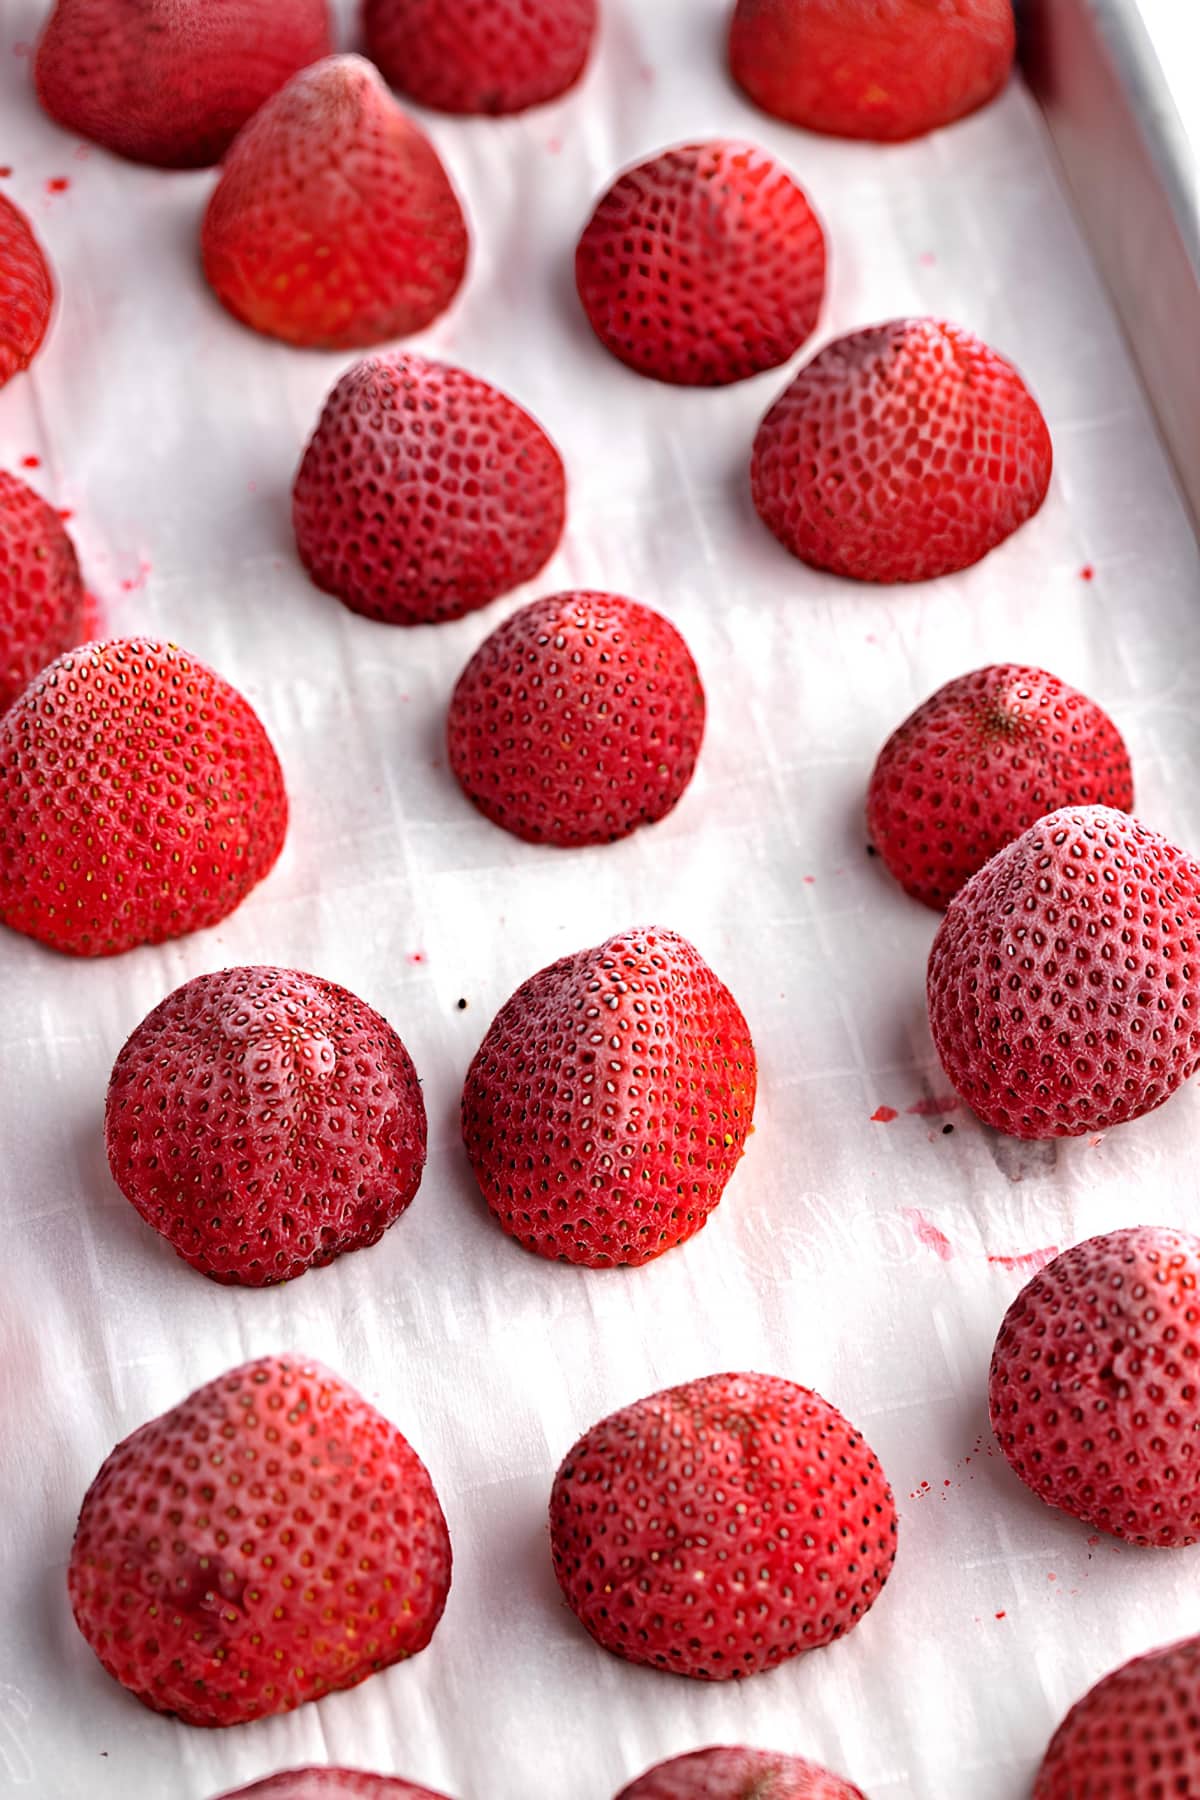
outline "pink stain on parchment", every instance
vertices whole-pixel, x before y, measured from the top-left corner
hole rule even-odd
[[[1043,1268],[1059,1254],[1059,1246],[1051,1245],[1042,1248],[1024,1252],[1005,1255],[1001,1254],[989,1254],[987,1259],[990,1264],[1012,1271],[1033,1273]]]
[[[908,1114],[923,1117],[931,1117],[940,1116],[957,1110],[961,1104],[959,1097],[952,1093],[942,1095],[925,1097],[918,1100],[906,1109]]]
[[[889,1105],[881,1104],[871,1116],[871,1122],[891,1123],[899,1116],[897,1110]]]
[[[917,1240],[922,1246],[932,1251],[944,1262],[952,1260],[954,1253],[953,1246],[946,1235],[916,1208],[903,1208],[902,1214]]]
[[[145,586],[148,578],[152,571],[152,565],[147,559],[140,558],[135,576],[123,578],[120,584],[123,592],[130,593],[142,590]]]

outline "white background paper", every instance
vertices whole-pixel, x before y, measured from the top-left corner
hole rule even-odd
[[[0,1787],[43,1796],[198,1800],[278,1767],[328,1759],[403,1773],[464,1800],[604,1800],[653,1760],[716,1740],[800,1750],[853,1777],[873,1800],[1017,1800],[1066,1704],[1124,1657],[1200,1626],[1196,1553],[1126,1550],[1043,1508],[987,1449],[986,1367],[998,1321],[1025,1277],[995,1261],[1144,1219],[1198,1227],[1195,1091],[1100,1141],[1026,1147],[988,1133],[963,1111],[923,1118],[906,1109],[945,1092],[924,1019],[924,962],[936,921],[867,858],[860,806],[875,750],[898,721],[942,681],[992,659],[1048,666],[1107,705],[1129,738],[1143,819],[1200,847],[1200,615],[1196,547],[1124,349],[1059,187],[1036,109],[1018,86],[985,114],[921,143],[889,149],[819,140],[757,115],[727,83],[718,45],[725,0],[611,0],[587,83],[568,99],[515,122],[428,120],[473,222],[473,263],[462,299],[417,345],[501,383],[545,422],[570,467],[570,524],[561,552],[533,588],[454,625],[406,631],[357,619],[307,583],[289,536],[289,482],[324,393],[349,359],[297,352],[238,328],[199,278],[196,231],[213,176],[155,174],[80,147],[37,112],[28,78],[40,0],[0,0],[0,164],[47,246],[62,292],[51,341],[32,372],[0,393],[0,467],[42,458],[30,480],[66,508],[108,631],[169,634],[243,687],[273,732],[288,776],[294,819],[280,866],[225,925],[178,944],[87,965],[0,932],[0,1551]],[[572,246],[600,189],[620,166],[665,144],[706,134],[749,135],[781,156],[809,190],[830,231],[833,274],[820,338],[906,311],[934,311],[971,326],[1018,362],[1044,406],[1057,448],[1055,483],[1042,515],[974,571],[921,588],[875,591],[820,576],[789,558],[757,522],[746,489],[751,435],[787,370],[720,392],[679,392],[638,379],[593,340],[572,293]],[[286,1346],[325,1358],[396,1420],[431,1466],[450,1520],[457,1562],[447,1614],[428,1652],[342,1696],[235,1732],[202,1733],[146,1712],[104,1674],[72,1624],[63,1580],[78,1501],[112,1443],[229,1365]],[[899,1561],[884,1597],[850,1639],[743,1684],[708,1687],[621,1664],[593,1645],[557,1597],[543,1520],[553,1470],[578,1433],[606,1411],[677,1379],[737,1367],[779,1372],[821,1390],[864,1429],[892,1476],[902,1515]],[[429,1169],[412,1209],[378,1246],[275,1292],[219,1289],[174,1258],[110,1184],[100,1130],[107,1073],[124,1036],[171,987],[204,970],[255,961],[304,967],[347,984],[393,1020],[418,1063],[430,1115]],[[483,1210],[456,1136],[460,1081],[490,1017],[521,980],[556,957],[640,921],[689,934],[738,995],[760,1053],[758,1126],[720,1208],[699,1238],[643,1270],[593,1273],[538,1262],[502,1236]],[[525,847],[483,821],[458,794],[441,752],[444,711],[455,674],[493,624],[524,599],[570,585],[611,587],[662,608],[686,633],[708,684],[711,724],[695,783],[667,822],[613,847],[566,853]]]

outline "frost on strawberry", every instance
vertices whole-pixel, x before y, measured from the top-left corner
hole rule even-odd
[[[130,637],[95,643],[64,654],[42,671],[0,719],[0,922],[55,949],[80,956],[107,955],[189,934],[225,918],[273,866],[282,848],[287,824],[287,799],[278,759],[262,724],[246,700],[221,676],[173,645]]]
[[[991,1420],[1001,1448],[1019,1478],[1050,1505],[1062,1509],[1092,1528],[1147,1546],[1176,1547],[1200,1541],[1200,1469],[1197,1465],[1197,1369],[1200,1365],[1200,1239],[1177,1230],[1139,1226],[1092,1238],[1062,1253],[1032,1278],[1008,1310],[994,1348],[989,1387]]]
[[[328,1765],[319,1765],[288,1770],[218,1796],[216,1800],[447,1800],[444,1796],[396,1777]]]
[[[750,1800],[757,1795],[760,1800],[866,1800],[858,1788],[810,1761],[794,1755],[740,1746],[715,1746],[663,1761],[624,1788],[616,1800]]]
[[[669,930],[647,928],[629,931],[550,965],[519,987],[492,1023],[468,1072],[462,1096],[463,1141],[485,1201],[503,1229],[535,1254],[592,1267],[643,1264],[696,1234],[714,1210],[741,1156],[755,1107],[756,1061],[748,1026],[731,993],[687,941]]]
[[[0,194],[0,388],[28,366],[40,348],[48,327],[55,294],[48,263],[25,214],[4,196]]]
[[[277,1714],[345,1688],[426,1648],[442,1615],[450,1584],[452,1547],[430,1474],[401,1433],[348,1384],[317,1363],[280,1355],[247,1364],[205,1385],[122,1442],[106,1459],[83,1501],[68,1568],[68,1591],[77,1626],[107,1671],[146,1706],[202,1727],[230,1726]]]
[[[297,346],[349,350],[418,332],[445,310],[463,281],[468,255],[468,229],[457,197],[433,145],[397,105],[374,67],[358,56],[337,56],[305,68],[263,106],[232,144],[202,224],[202,259],[208,282],[223,305],[244,324]]]
[[[421,105],[456,114],[495,115],[516,113],[559,97],[579,80],[587,61],[597,21],[598,0],[365,0],[364,23],[368,51],[390,84]]]
[[[61,126],[132,160],[165,167],[190,168],[217,162],[247,119],[298,70],[329,54],[332,47],[326,0],[58,0],[36,50],[35,79],[41,105]]]
[[[575,269],[577,289],[589,322],[605,347],[639,373],[668,383],[711,386],[739,381],[789,359],[816,328],[825,289],[826,249],[822,227],[803,191],[769,153],[740,141],[714,140],[670,148],[620,176],[601,199],[577,246]]]
[[[74,547],[57,512],[25,483],[0,470],[0,715],[5,712],[37,672],[78,641],[83,636],[85,595]]]
[[[293,521],[299,554],[315,583],[361,615],[396,625],[451,620],[478,608],[537,574],[558,547],[567,506],[565,474],[558,452],[538,423],[506,394],[468,372],[408,353],[370,355],[353,366],[334,386],[304,456],[293,490]]]
[[[953,122],[990,101],[1006,83],[1015,53],[1015,22],[1011,0],[757,0],[736,0],[730,27],[729,60],[734,79],[761,110],[810,130],[851,138],[893,141],[912,138]]]
[[[117,1057],[107,1093],[105,1133],[110,1170],[125,1197],[186,1261],[218,1282],[253,1286],[283,1281],[375,1242],[411,1203],[421,1179],[426,1153],[426,1114],[416,1071],[401,1038],[379,1014],[343,987],[297,970],[259,967],[232,969],[194,979],[171,993],[137,1027]]]
[[[721,1374],[662,1391],[606,1417],[580,1438],[558,1469],[549,1506],[554,1569],[567,1603],[600,1646],[630,1661],[706,1681],[752,1676],[843,1636],[863,1620],[888,1578],[895,1557],[897,1521],[891,1490],[875,1455],[843,1415],[820,1396],[785,1379],[757,1374]]]
[[[926,979],[930,1026],[941,1063],[957,1091],[985,1122],[1016,1137],[1032,1140],[1077,1136],[1141,1117],[1160,1106],[1200,1065],[1200,866],[1177,847],[1124,813],[1098,806],[1062,809],[1042,819],[985,864],[952,901],[932,946]]]
[[[829,343],[809,362],[764,417],[755,439],[751,467],[752,494],[760,517],[788,551],[811,566],[857,580],[881,583],[917,582],[950,574],[976,563],[1038,512],[1046,496],[1052,471],[1052,443],[1039,407],[1014,366],[962,327],[927,318],[909,318],[863,330]]]

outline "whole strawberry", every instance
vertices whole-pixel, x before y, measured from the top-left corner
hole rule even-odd
[[[754,502],[763,521],[789,551],[807,564],[855,579],[882,583],[917,582],[953,573],[975,563],[1040,510],[1053,469],[1051,440],[1039,408],[1013,365],[961,327],[925,318],[898,320],[833,341],[817,354],[768,412],[755,438],[751,474]]]
[[[0,471],[0,714],[7,709],[39,670],[82,637],[85,595],[74,548],[57,512],[30,488],[11,474]]]
[[[616,1800],[866,1800],[858,1788],[799,1756],[744,1747],[723,1746],[703,1749],[662,1762],[625,1787]]]
[[[123,1441],[106,1459],[83,1502],[67,1573],[75,1622],[107,1671],[148,1707],[202,1727],[235,1725],[283,1712],[355,1684],[426,1647],[444,1610],[451,1576],[451,1548],[443,1514],[427,1470],[401,1433],[348,1384],[320,1365],[286,1355],[251,1362],[209,1383]]]
[[[326,0],[215,0],[58,0],[38,46],[34,68],[38,96],[44,109],[64,127],[134,161],[171,168],[202,167],[218,161],[244,123],[299,69],[329,54],[332,47]]]
[[[887,866],[908,893],[934,907],[945,907],[966,880],[1000,849],[1049,812],[1066,805],[1100,804],[1127,811],[1134,805],[1129,753],[1117,728],[1098,705],[1045,670],[1010,664],[985,667],[945,684],[904,721],[881,750],[868,788],[867,823],[871,839]]]
[[[706,707],[700,676],[683,637],[664,617],[638,602],[606,593],[572,591],[534,602],[507,618],[478,649],[454,687],[446,730],[451,767],[466,794],[486,817],[526,841],[568,847],[611,842],[663,817],[676,805],[692,778],[703,736]]]
[[[1193,1637],[1130,1661],[1101,1680],[1070,1711],[1052,1739],[1034,1785],[1033,1800],[1158,1800],[1200,1794],[1200,1637]]]
[[[895,1557],[897,1521],[890,1487],[875,1456],[847,1420],[820,1396],[785,1379],[757,1374],[721,1374],[659,1392],[602,1420],[577,1442],[558,1471],[549,1506],[554,1569],[567,1602],[596,1641],[623,1658],[699,1679],[720,1680],[752,1675],[843,1636],[864,1618],[888,1578]]]
[[[1200,1421],[1196,1408],[1195,1372],[1200,1356],[1200,1238],[1165,1228],[1137,1227],[1092,1238],[1062,1253],[1033,1277],[1008,1310],[993,1352],[989,1388],[991,1419],[1000,1445],[1018,1476],[1041,1498],[1094,1528],[1142,1545],[1174,1547],[1200,1539]]]
[[[952,122],[986,104],[1005,84],[1015,55],[1015,27],[1011,0],[736,0],[728,51],[733,77],[762,110],[810,130],[851,138],[893,141],[911,138]]]
[[[644,1264],[695,1234],[716,1207],[742,1153],[754,1110],[757,1070],[749,1028],[731,993],[686,940],[669,930],[633,929],[555,963],[522,984],[494,1019],[468,1071],[462,1098],[462,1129],[466,1149],[484,1198],[503,1229],[536,1254],[591,1267]]]
[[[597,0],[365,0],[364,19],[368,51],[389,82],[420,104],[456,114],[512,114],[556,98],[575,85],[586,65],[597,20]]]
[[[220,1796],[217,1800],[445,1800],[445,1796],[395,1777],[332,1766],[312,1766],[283,1772]]]
[[[789,359],[810,335],[818,322],[825,287],[826,251],[823,230],[806,197],[781,164],[763,150],[739,141],[713,140],[673,148],[622,174],[600,201],[578,244],[575,269],[578,294],[595,333],[612,353],[639,373],[669,383],[711,386],[736,382]]]
[[[343,375],[332,390],[304,457],[293,490],[293,519],[299,553],[314,582],[359,614],[395,625],[455,619],[533,577],[551,557],[562,534],[566,501],[565,475],[559,453],[536,421],[508,396],[472,374],[413,354],[394,352],[367,356]]]
[[[232,144],[205,216],[201,243],[205,275],[218,298],[234,316],[258,331],[302,347],[348,350],[422,330],[447,307],[463,281],[469,241],[461,207],[435,149],[395,103],[374,67],[358,56],[338,56],[305,68],[263,106]]]
[[[48,329],[55,290],[48,265],[25,214],[0,194],[0,388],[29,365],[39,349]]]
[[[1152,1111],[1192,1075],[1200,1061],[1200,866],[1165,839],[1124,814],[1104,807],[1064,808],[1042,819],[985,864],[952,901],[931,948],[927,982],[929,1017],[937,1052],[954,1087],[985,1122],[1017,1138],[1048,1139],[1102,1130]]]
[[[137,1027],[116,1060],[108,1089],[105,1132],[110,1169],[124,1196],[188,1263],[219,1282],[252,1286],[287,1280],[373,1242],[407,1209],[420,1183],[426,1152],[426,1114],[416,1071],[403,1042],[380,1015],[342,987],[300,971],[263,967],[231,969],[192,980],[170,994]]]
[[[82,956],[107,955],[189,934],[223,919],[271,869],[283,845],[288,805],[278,759],[256,712],[227,681],[175,646],[140,638],[117,638],[68,652],[46,667],[0,719],[0,922],[58,950]]]

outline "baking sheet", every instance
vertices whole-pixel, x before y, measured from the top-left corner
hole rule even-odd
[[[597,57],[580,92],[519,122],[429,121],[475,227],[472,275],[455,310],[416,343],[505,385],[546,423],[570,465],[572,518],[563,547],[535,588],[454,625],[404,632],[355,618],[307,584],[290,543],[287,489],[324,392],[349,359],[295,352],[242,331],[217,308],[196,272],[196,228],[212,175],[160,176],[79,146],[38,114],[27,81],[40,0],[0,0],[0,163],[50,251],[63,293],[51,341],[32,372],[0,393],[0,466],[41,459],[31,478],[71,519],[108,631],[168,633],[240,684],[270,725],[289,777],[294,821],[281,865],[225,925],[180,943],[87,966],[0,932],[0,1553],[0,1788],[41,1795],[197,1800],[279,1767],[327,1759],[400,1772],[466,1800],[605,1800],[650,1761],[713,1741],[800,1750],[852,1776],[872,1799],[1017,1800],[1066,1704],[1122,1658],[1200,1625],[1195,1552],[1139,1552],[1099,1540],[1035,1502],[988,1449],[985,1381],[992,1336],[1033,1252],[1141,1219],[1200,1227],[1194,1090],[1149,1119],[1092,1141],[1021,1147],[950,1111],[925,1023],[922,976],[936,918],[904,897],[866,853],[860,803],[877,745],[940,682],[991,659],[1040,662],[1104,702],[1128,734],[1144,819],[1200,847],[1198,553],[1121,339],[1062,194],[1038,112],[1019,85],[985,114],[924,142],[888,150],[811,138],[756,114],[725,81],[717,48],[726,0],[609,0]],[[599,188],[619,166],[666,143],[706,133],[747,134],[780,154],[810,191],[832,234],[832,283],[820,336],[915,309],[962,320],[1016,359],[1045,407],[1058,452],[1054,488],[1040,517],[974,571],[909,591],[860,590],[802,568],[756,522],[745,481],[751,435],[786,371],[719,392],[678,392],[639,380],[599,349],[572,298],[571,247]],[[71,1623],[63,1578],[78,1500],[114,1441],[229,1365],[286,1346],[325,1358],[394,1418],[430,1464],[452,1525],[456,1577],[442,1627],[419,1659],[292,1716],[213,1735],[149,1714],[105,1676]],[[819,1388],[864,1429],[891,1474],[902,1512],[900,1559],[879,1605],[849,1640],[741,1685],[703,1686],[620,1664],[593,1645],[558,1600],[543,1515],[553,1470],[578,1433],[609,1409],[670,1382],[725,1368],[769,1369]],[[429,1169],[413,1208],[378,1246],[272,1293],[218,1289],[174,1258],[109,1183],[100,1133],[106,1076],[124,1036],[168,989],[201,971],[254,960],[303,966],[349,985],[396,1023],[423,1076],[431,1126]],[[685,931],[729,982],[752,1024],[761,1063],[757,1129],[722,1204],[701,1236],[642,1271],[591,1273],[537,1262],[501,1235],[484,1213],[457,1142],[457,1093],[485,1025],[518,981],[564,952],[651,920]],[[695,783],[668,821],[617,846],[567,854],[523,846],[478,818],[457,793],[440,749],[444,707],[459,667],[494,623],[525,598],[572,584],[612,587],[663,608],[685,631],[709,686],[710,730]]]

